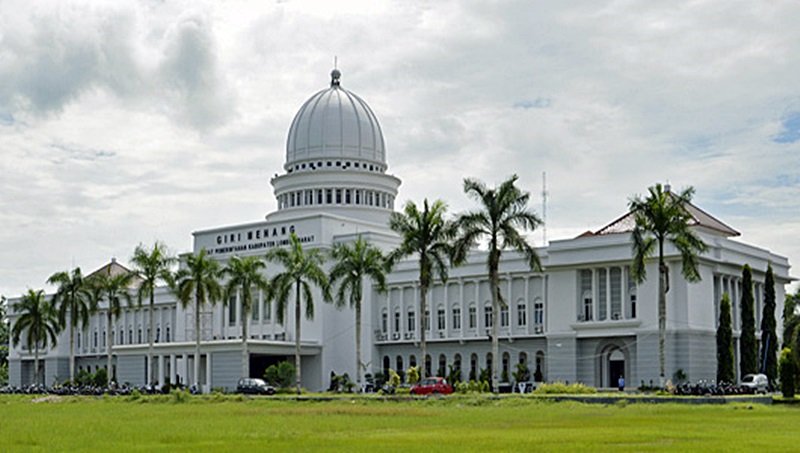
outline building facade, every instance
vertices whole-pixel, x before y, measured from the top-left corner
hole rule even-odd
[[[427,313],[420,313],[416,262],[412,259],[399,263],[388,277],[389,290],[381,294],[366,284],[362,326],[362,367],[368,372],[402,371],[425,360],[427,369],[438,375],[460,370],[461,379],[476,378],[496,360],[500,360],[501,377],[510,379],[517,363],[525,363],[532,374],[546,381],[577,381],[599,387],[612,387],[621,375],[631,384],[658,382],[657,268],[649,263],[647,280],[638,286],[630,276],[632,219],[625,215],[605,227],[571,239],[557,240],[537,249],[544,270],[532,273],[521,256],[505,252],[500,268],[502,294],[507,303],[498,316],[500,357],[492,358],[490,337],[492,314],[484,251],[472,252],[465,265],[450,269],[450,278],[429,288]],[[263,256],[268,249],[287,245],[291,233],[297,234],[305,247],[329,250],[337,243],[352,241],[360,235],[388,252],[400,242],[387,225],[402,181],[388,172],[384,137],[376,115],[361,98],[341,86],[339,70],[332,71],[330,86],[316,93],[304,103],[290,125],[284,169],[271,180],[279,209],[257,222],[195,231],[193,253],[203,249],[223,263],[233,256]],[[241,373],[243,322],[248,323],[251,377],[260,377],[268,365],[294,356],[294,319],[277,320],[275,306],[260,293],[251,315],[244,319],[237,297],[196,314],[192,307],[184,308],[165,286],[156,290],[154,360],[147,364],[149,317],[148,307],[129,307],[108,327],[104,304],[76,337],[76,370],[96,371],[106,365],[106,334],[111,328],[114,336],[112,374],[118,382],[142,385],[149,382],[198,383],[205,388],[234,388]],[[790,283],[788,259],[770,251],[734,240],[738,232],[696,207],[691,205],[692,227],[709,247],[699,260],[701,282],[690,283],[681,278],[679,253],[668,246],[666,252],[670,273],[667,319],[666,367],[668,377],[681,370],[691,381],[716,377],[716,332],[721,294],[731,295],[736,342],[740,331],[741,268],[748,263],[753,270],[757,331],[760,324],[766,266],[772,265],[776,281],[777,317],[782,311],[785,284]],[[355,374],[355,324],[353,311],[325,304],[317,291],[315,319],[301,321],[303,386],[316,391],[328,387],[330,372]],[[66,380],[69,374],[69,331],[63,331],[56,347],[40,352],[40,373],[48,385]],[[9,349],[9,384],[19,386],[34,382],[33,352],[20,345]],[[195,338],[199,334],[203,342],[199,376],[193,376]],[[422,328],[427,330],[428,357],[420,357],[419,339]],[[17,316],[13,308],[18,299],[10,299],[9,319],[13,325]],[[120,272],[127,269],[114,261],[106,265]],[[195,316],[201,316],[201,332],[195,332]],[[275,275],[275,265],[267,265],[266,275]]]

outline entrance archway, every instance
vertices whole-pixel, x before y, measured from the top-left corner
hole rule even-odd
[[[627,382],[631,382],[628,370],[628,352],[626,348],[616,343],[602,345],[598,351],[598,358],[596,364],[596,384],[600,387],[610,388],[617,387],[619,378],[621,377],[625,378]]]
[[[613,387],[618,381],[620,377],[625,377],[625,357],[621,350],[615,349],[608,355],[608,368],[609,372],[608,381],[608,387]]]

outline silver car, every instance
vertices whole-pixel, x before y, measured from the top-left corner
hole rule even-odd
[[[767,376],[763,374],[747,374],[742,379],[741,386],[747,389],[752,393],[762,393],[766,394],[768,390],[769,386],[769,382]]]

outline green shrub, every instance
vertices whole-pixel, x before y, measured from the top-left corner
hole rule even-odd
[[[176,404],[180,404],[188,402],[191,398],[190,393],[186,390],[173,389],[170,394],[171,396],[171,401]]]
[[[418,366],[412,366],[407,369],[406,374],[406,382],[409,384],[414,384],[418,382],[420,378],[419,370]]]
[[[522,382],[527,382],[530,378],[530,371],[526,363],[518,363],[516,366],[516,370],[513,374],[514,379],[516,383]]]
[[[597,393],[597,390],[593,387],[580,383],[567,384],[563,382],[555,382],[551,383],[545,383],[537,387],[534,393],[539,394],[592,394]]]
[[[106,386],[108,380],[107,375],[107,371],[103,368],[99,368],[92,378],[94,386],[98,387],[102,387]]]
[[[284,361],[270,366],[265,370],[264,376],[264,380],[275,387],[282,388],[287,388],[291,387],[295,377],[295,366],[288,361]]]
[[[396,389],[395,394],[400,395],[409,395],[410,393],[410,388],[406,387],[400,387]]]
[[[399,387],[401,384],[401,379],[399,375],[395,370],[389,369],[389,375],[388,384],[393,387]]]
[[[797,367],[792,352],[789,348],[784,348],[781,352],[779,362],[779,372],[781,384],[781,389],[782,393],[785,398],[794,398],[796,389],[795,387],[795,383],[797,372]]]

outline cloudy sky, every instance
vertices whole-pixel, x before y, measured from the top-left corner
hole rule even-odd
[[[695,186],[696,203],[743,233],[740,240],[760,245],[800,262],[800,6],[794,1],[443,2],[178,2],[39,2],[2,0],[0,12],[0,293],[15,297],[28,287],[40,288],[51,273],[78,265],[89,272],[114,256],[126,263],[137,243],[164,240],[176,253],[190,250],[193,230],[262,219],[275,205],[269,179],[283,164],[286,133],[294,114],[308,96],[328,85],[334,57],[338,56],[343,86],[364,97],[382,121],[391,172],[403,179],[399,200],[441,197],[457,212],[471,206],[461,192],[461,178],[472,175],[491,183],[516,172],[539,206],[543,171],[548,172],[548,238],[566,238],[598,228],[625,211],[628,198],[656,182],[670,181],[674,187]]]

